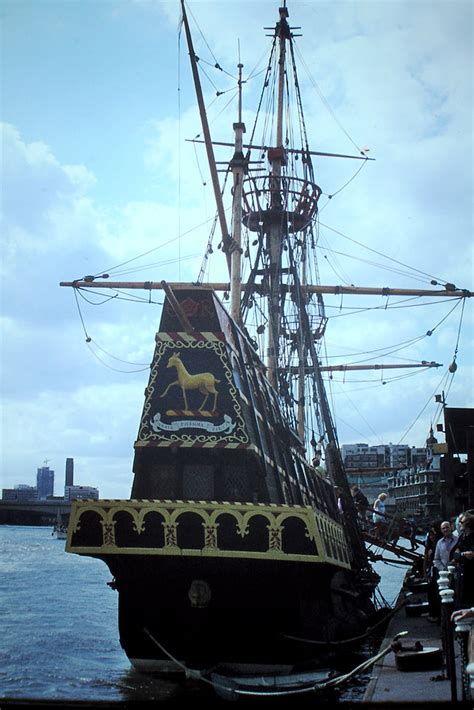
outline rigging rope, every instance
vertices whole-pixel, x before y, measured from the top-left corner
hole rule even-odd
[[[86,342],[90,339],[88,334],[87,331],[78,300],[77,289],[73,289],[75,299],[78,312],[79,316],[86,338]]]
[[[122,301],[126,301],[134,303],[146,303],[154,305],[163,305],[163,301],[155,301],[151,299],[151,289],[149,292],[150,296],[146,298],[135,293],[123,292],[119,289],[115,289],[115,295],[99,303],[90,300],[86,297],[91,295],[102,296],[102,294],[89,288],[75,287],[74,290],[86,302],[91,305],[100,305],[114,299]]]
[[[449,376],[449,372],[446,372],[443,376],[440,382],[437,386],[433,391],[423,407],[412,423],[404,433],[397,443],[400,444],[419,420],[424,412],[428,406],[433,400],[434,395],[441,389],[443,389],[443,381],[447,380]]]
[[[360,154],[365,156],[365,153],[355,142],[339,120],[328,101],[321,90],[310,71],[298,47],[295,48],[299,59],[306,72],[311,84],[312,84],[324,105],[339,127]]]
[[[358,175],[361,171],[366,165],[368,161],[363,161],[360,166],[356,169],[354,173],[341,187],[331,194],[323,193],[328,199],[325,205],[320,208],[320,212],[326,208],[331,200],[337,195],[345,189]]]
[[[187,3],[187,14],[191,16],[200,34],[202,39],[206,46],[214,61],[214,68],[225,73],[229,76],[235,79],[233,75],[223,69],[218,62],[211,48],[194,15],[191,10]],[[208,62],[209,66],[212,65]]]
[[[348,258],[370,266],[374,266],[390,273],[398,274],[402,276],[406,276],[421,283],[426,283],[426,275],[423,279],[412,274],[408,271],[386,265],[357,256],[349,253],[336,250],[330,247],[318,244],[320,251],[326,252]],[[351,285],[348,278],[346,285]],[[326,255],[325,254],[325,259],[330,263]],[[384,257],[388,259],[390,257]]]
[[[197,252],[184,256],[180,255],[176,258],[172,258],[159,262],[154,262],[149,264],[145,266],[141,266],[136,268],[123,270],[124,271],[114,272],[114,277],[127,275],[148,270],[154,268],[158,267],[165,266],[177,263],[181,263],[201,256],[201,252]]]
[[[333,309],[341,310],[342,309],[349,312],[343,313],[338,313],[329,317],[333,320],[344,317],[366,313],[370,311],[385,310],[396,310],[410,308],[417,308],[435,305],[442,303],[446,304],[446,299],[435,301],[431,300],[414,303],[408,303],[413,300],[419,301],[425,297],[422,296],[417,296],[408,298],[390,305],[366,307],[367,308],[338,307],[329,305],[325,306],[328,310]],[[424,334],[429,337],[435,330],[429,330]],[[458,303],[465,300],[462,296],[457,299],[453,299]],[[436,328],[441,324],[439,323],[434,327]]]
[[[423,275],[426,277],[442,284],[447,282],[447,280],[429,274],[421,270],[411,266],[392,257],[390,257],[377,250],[367,246],[364,244],[350,237],[342,232],[323,223],[319,224],[329,230],[355,244],[388,260],[405,267],[410,270]]]
[[[119,268],[135,261],[178,241],[204,226],[208,225],[214,218],[209,218],[192,227],[186,231],[146,251],[125,261],[106,269],[101,270],[94,274],[94,278],[97,278],[106,273],[110,274]],[[137,267],[137,271],[141,269],[143,267]],[[77,282],[82,279],[76,279]]]
[[[78,299],[78,293],[81,289],[75,288],[73,290],[77,308],[79,316],[85,336],[85,341],[92,355],[107,368],[117,372],[128,374],[149,370],[149,365],[133,370],[121,370],[110,366],[93,350],[90,344],[92,343],[108,356],[123,363],[127,363],[128,362],[112,355],[100,346],[89,336],[82,313]],[[142,365],[138,363],[130,363],[132,365]],[[83,294],[79,294],[79,295],[83,296]]]
[[[357,351],[350,353],[346,353],[342,355],[331,355],[327,357],[327,361],[333,360],[341,358],[347,359],[349,357],[353,357],[363,355],[367,355],[375,353],[381,354],[386,350],[390,350],[392,353],[398,350],[391,350],[392,348],[404,349],[398,346],[407,346],[418,342],[426,336],[425,334],[413,339],[396,344],[376,349],[364,351]],[[399,358],[402,360],[409,362],[419,362],[419,359],[407,358]]]
[[[107,356],[119,362],[126,364],[135,365],[140,367],[144,369],[149,369],[149,365],[146,363],[137,363],[121,359],[113,355],[100,346],[93,338],[89,341],[92,343]]]
[[[90,351],[94,357],[106,367],[111,370],[117,372],[125,374],[131,374],[144,371],[149,370],[149,366],[142,367],[138,369],[130,370],[123,370],[113,367],[109,365],[91,348],[90,343],[91,341],[87,341],[87,345]],[[110,357],[114,357],[111,354]],[[117,357],[113,359],[118,359]]]

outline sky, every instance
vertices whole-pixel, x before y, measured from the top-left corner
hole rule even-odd
[[[2,413],[0,487],[36,483],[36,469],[46,463],[56,471],[55,494],[61,495],[66,457],[75,459],[75,483],[98,487],[103,498],[128,498],[132,481],[133,444],[137,434],[162,299],[160,291],[140,302],[92,297],[78,308],[72,289],[60,288],[58,283],[105,272],[125,280],[197,280],[215,206],[203,152],[188,141],[200,133],[185,42],[179,31],[180,4],[174,0],[0,0],[2,36],[2,120],[1,359]],[[297,46],[304,62],[299,74],[313,150],[350,153],[365,147],[372,160],[352,179],[356,169],[351,161],[317,160],[317,181],[321,188],[321,283],[423,288],[434,278],[473,290],[473,215],[473,6],[467,0],[342,0],[288,2],[290,24],[302,27]],[[435,298],[425,308],[393,308],[394,299],[376,299],[377,310],[349,318],[347,297],[326,297],[329,318],[327,341],[333,364],[356,361],[358,354],[393,345],[394,352],[384,362],[435,360],[444,366],[386,383],[387,373],[334,378],[328,385],[340,443],[402,443],[421,447],[440,413],[433,396],[442,389],[451,407],[473,407],[473,318],[471,301],[458,305]],[[189,0],[196,52],[206,63],[203,83],[213,138],[232,142],[236,107],[231,101],[237,62],[243,62],[246,76],[259,66],[270,41],[263,28],[276,24],[278,1]],[[243,85],[244,120],[250,124],[260,76]],[[217,251],[206,277],[214,281],[226,274],[221,253]],[[446,373],[455,352],[458,369],[453,377]],[[394,345],[418,339],[407,351]],[[411,279],[402,263],[415,267]],[[225,72],[212,72],[216,60]],[[393,271],[380,270],[382,261]]]

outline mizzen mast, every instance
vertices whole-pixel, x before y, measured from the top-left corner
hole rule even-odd
[[[235,137],[235,150],[230,165],[233,175],[233,199],[232,212],[233,216],[232,233],[231,258],[230,305],[230,315],[237,323],[241,323],[241,288],[242,284],[241,267],[241,257],[242,253],[241,242],[242,221],[243,211],[242,207],[243,183],[247,167],[247,162],[243,153],[243,135],[245,131],[245,125],[242,121],[242,71],[243,65],[239,62],[238,98],[238,121],[233,125]]]

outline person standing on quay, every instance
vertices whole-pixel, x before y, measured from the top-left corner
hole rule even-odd
[[[435,551],[437,543],[442,536],[439,528],[440,524],[438,521],[433,521],[430,525],[429,529],[426,535],[424,543],[423,564],[423,577],[429,577],[433,564]]]
[[[432,622],[438,622],[440,617],[441,609],[441,602],[437,582],[440,571],[446,570],[450,561],[450,552],[456,544],[457,540],[452,533],[452,528],[449,521],[444,521],[440,523],[439,529],[441,536],[434,544],[434,554],[432,549],[432,564],[429,572],[428,601],[429,605],[428,609],[429,613],[428,620]]]
[[[455,590],[456,592],[455,602],[458,607],[468,607],[474,605],[474,515],[467,513],[463,513],[459,520],[461,529],[461,533],[458,538],[456,545],[451,550],[450,555],[450,559],[454,561],[457,569]]]
[[[451,523],[448,521],[443,521],[440,526],[440,529],[442,536],[437,542],[434,554],[433,565],[438,571],[446,570],[450,561],[450,553],[457,542],[457,538],[454,537],[452,530]]]

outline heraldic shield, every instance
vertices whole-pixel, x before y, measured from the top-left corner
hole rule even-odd
[[[248,439],[237,388],[238,374],[235,378],[229,359],[225,342],[221,333],[196,333],[196,338],[184,333],[157,333],[156,345],[138,438],[135,446],[227,446],[232,447],[246,445]]]

